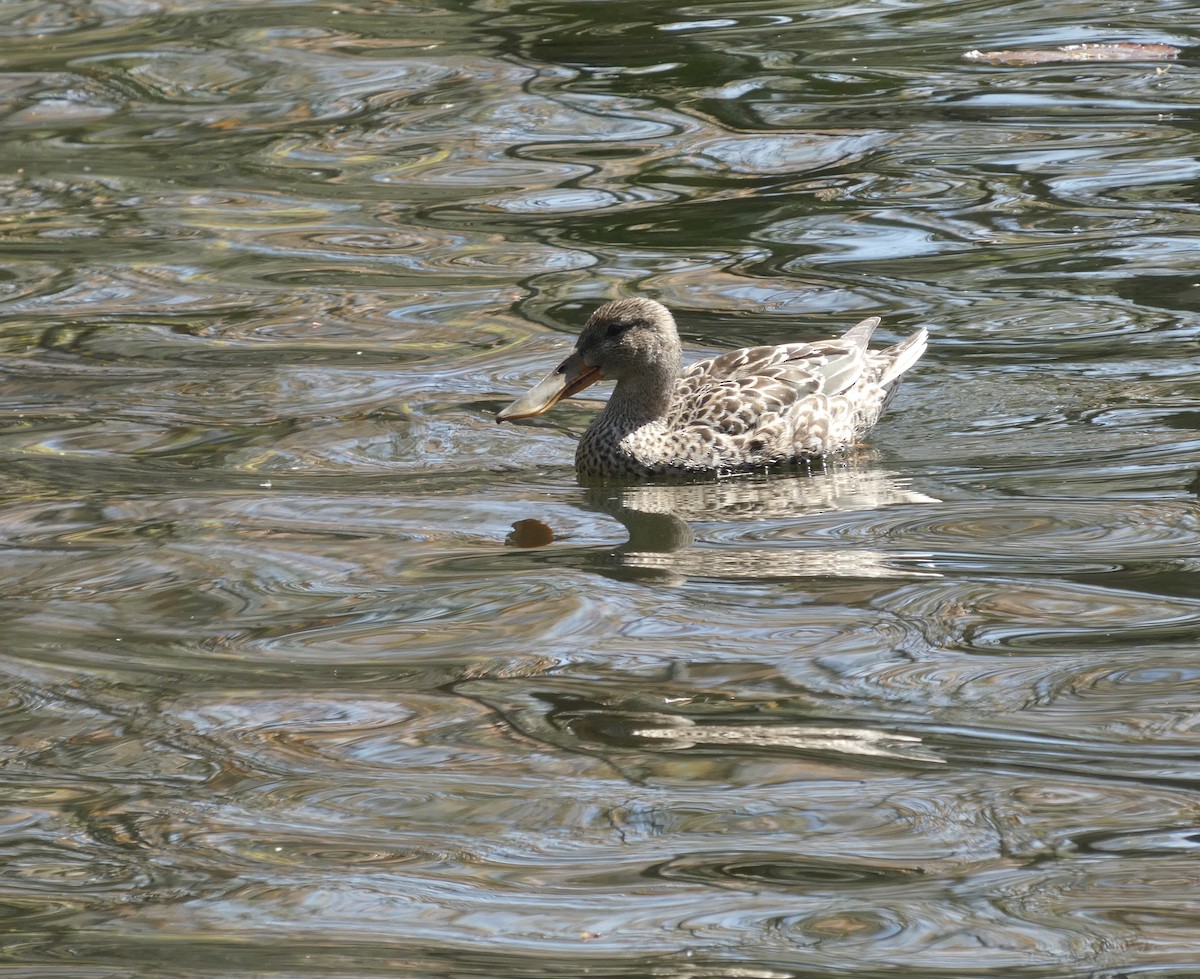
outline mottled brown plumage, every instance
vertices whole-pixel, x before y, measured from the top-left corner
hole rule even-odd
[[[867,318],[838,339],[739,349],[681,369],[681,349],[675,322],[665,306],[648,299],[627,299],[605,304],[590,317],[572,353],[555,371],[496,417],[501,421],[536,415],[600,379],[614,379],[617,385],[605,408],[584,433],[576,453],[576,469],[584,476],[639,477],[746,471],[781,464],[803,462],[838,451],[861,439],[879,419],[901,376],[925,351],[928,336],[923,329],[893,347],[873,352],[866,346],[880,319]]]

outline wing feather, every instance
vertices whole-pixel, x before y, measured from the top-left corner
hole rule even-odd
[[[867,345],[880,320],[874,317],[858,324],[840,338],[812,343],[795,343],[739,349],[690,365],[679,377],[667,426],[681,444],[691,445],[713,466],[766,462],[823,452],[835,443],[844,445],[854,421],[855,408],[847,396],[853,397],[856,385],[871,383],[882,367],[870,359]]]
[[[867,366],[865,343],[870,334],[864,330],[858,338],[853,336],[816,343],[797,343],[741,349],[693,364],[684,371],[678,381],[674,403],[678,413],[673,422],[684,427],[714,424],[724,431],[732,427],[744,431],[753,426],[740,420],[767,413],[782,413],[811,395],[839,395],[857,383]]]

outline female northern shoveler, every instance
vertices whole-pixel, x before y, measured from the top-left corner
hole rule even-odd
[[[681,347],[674,319],[666,307],[649,299],[625,299],[602,305],[588,320],[570,356],[534,388],[498,414],[498,422],[537,415],[601,379],[614,379],[617,385],[606,406],[581,437],[576,454],[576,469],[584,476],[637,477],[747,471],[779,464],[803,462],[838,451],[860,440],[878,420],[903,374],[926,350],[927,334],[923,328],[899,344],[876,352],[866,346],[880,319],[865,319],[839,339],[739,349],[681,369]]]

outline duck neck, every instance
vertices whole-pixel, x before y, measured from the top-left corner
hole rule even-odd
[[[620,422],[622,427],[630,429],[666,419],[673,400],[675,385],[679,371],[679,359],[675,358],[672,362],[654,365],[650,368],[639,371],[636,375],[618,379],[616,386],[608,402],[605,413],[611,418]]]

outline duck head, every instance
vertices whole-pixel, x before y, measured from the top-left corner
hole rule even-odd
[[[609,379],[635,387],[668,392],[680,370],[681,350],[675,322],[669,310],[658,302],[646,299],[625,299],[605,304],[595,311],[588,320],[571,354],[553,371],[523,396],[497,414],[497,422],[529,417],[543,413],[561,400],[573,396],[599,380]]]

